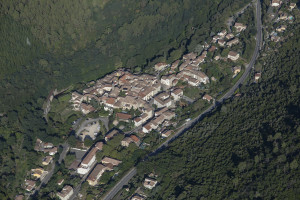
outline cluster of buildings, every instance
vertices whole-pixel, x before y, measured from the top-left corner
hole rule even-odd
[[[278,10],[274,13],[273,14],[273,9],[272,10],[270,14],[270,17],[276,21],[274,22],[278,22],[279,25],[275,28],[275,30],[270,33],[270,37],[271,41],[275,42],[279,42],[283,39],[277,34],[280,33],[285,32],[287,28],[287,26],[288,25],[284,24],[287,20],[290,24],[294,20],[294,16],[293,15],[286,12],[288,10],[290,12],[291,12],[297,7],[296,3],[292,3],[284,2],[277,0],[272,0],[270,4],[272,8],[273,8],[277,8]],[[287,9],[286,11],[285,9],[286,7]]]
[[[45,142],[37,138],[34,149],[36,151],[38,151],[50,154],[46,156],[42,159],[41,164],[45,166],[49,165],[53,160],[53,154],[54,156],[57,152],[58,148],[51,143]],[[38,167],[38,168],[31,169],[30,175],[30,179],[25,179],[25,181],[23,185],[25,190],[31,193],[36,186],[37,179],[38,180],[43,180],[48,173],[48,171],[43,169],[42,167]],[[22,198],[20,197],[24,195],[18,195],[18,198]]]
[[[149,174],[147,178],[144,179],[143,184],[144,188],[149,189],[147,190],[152,190],[158,183],[157,178],[158,176],[153,174],[152,172],[151,174]],[[137,190],[135,194],[132,195],[130,199],[133,200],[145,200],[147,197],[145,193],[140,190]]]

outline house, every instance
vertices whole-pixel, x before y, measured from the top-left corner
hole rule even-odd
[[[130,135],[130,137],[134,143],[138,146],[140,145],[140,140],[137,136],[133,135]]]
[[[227,42],[222,39],[220,39],[219,41],[218,39],[218,44],[223,47],[223,45],[224,47],[226,43]]]
[[[213,36],[212,43],[216,43],[220,38],[220,36],[216,35],[217,36]]]
[[[200,64],[204,62],[205,58],[205,57],[206,56],[203,55],[199,56],[195,59],[192,61],[191,65],[196,67],[200,65]]]
[[[208,50],[209,52],[213,52],[217,49],[216,46],[211,46]]]
[[[176,101],[180,100],[180,99],[183,95],[183,90],[178,88],[174,90],[171,92],[171,95],[174,99]]]
[[[120,132],[119,131],[115,129],[114,129],[108,133],[105,137],[105,141],[109,141],[111,139],[116,135]]]
[[[194,60],[197,56],[198,55],[193,52],[192,52],[184,55],[183,56],[183,60],[186,61],[190,61]]]
[[[42,164],[45,165],[49,165],[53,159],[53,157],[51,156],[47,156],[43,158]]]
[[[234,27],[235,27],[238,32],[244,31],[247,27],[247,26],[241,23],[235,23]]]
[[[116,98],[111,97],[106,99],[105,99],[104,103],[103,101],[105,108],[104,106],[104,110],[109,111],[107,110],[112,110],[114,107],[115,102],[116,104]]]
[[[117,112],[116,117],[119,121],[129,122],[129,120],[133,117],[129,114],[122,113],[118,113]]]
[[[279,42],[280,41],[280,37],[276,35],[277,36],[273,35],[272,35],[270,39],[271,39],[271,41],[275,42]]]
[[[151,123],[148,123],[142,127],[143,134],[144,133],[148,133],[152,131]]]
[[[103,142],[98,142],[95,144],[95,148],[96,148],[100,151],[102,151],[103,147]]]
[[[174,79],[175,81],[176,77],[175,75],[170,75],[168,76],[162,76],[161,79],[161,84],[163,84],[169,86],[169,87],[172,86],[172,83]]]
[[[256,73],[255,76],[255,81],[258,81],[261,77],[261,73]]]
[[[239,43],[239,39],[237,38],[235,38],[227,42],[227,46],[232,47],[230,46],[235,45]]]
[[[145,200],[145,198],[140,195],[136,194],[134,194],[131,198],[130,200]]]
[[[36,181],[32,180],[25,180],[25,190],[30,192],[31,191],[35,188],[36,184]]]
[[[188,77],[184,77],[187,79],[188,83],[194,86],[196,86],[200,84],[201,83],[205,84],[209,83],[209,79],[207,75],[203,72],[195,70],[186,70],[182,71],[182,74],[185,75],[192,77],[190,78]],[[194,80],[195,79],[199,80],[198,81]],[[194,79],[190,79],[192,78],[193,78]]]
[[[222,38],[224,38],[226,36],[227,32],[227,30],[224,30],[218,33],[218,35]]]
[[[158,63],[154,65],[155,71],[161,71],[165,69],[167,66],[168,68],[168,64],[163,62],[159,62],[161,63]]]
[[[236,66],[232,68],[232,72],[234,73],[234,77],[235,76],[239,73],[241,72],[241,66]]]
[[[287,20],[288,16],[287,13],[282,13],[279,15],[279,19],[282,20]]]
[[[121,141],[121,145],[125,147],[127,147],[131,144],[130,143],[134,142],[133,141],[131,137],[126,137]]]
[[[172,105],[172,101],[171,98],[164,99],[157,97],[155,97],[153,103],[154,104],[159,108],[166,107],[170,107]]]
[[[67,200],[72,196],[73,192],[73,188],[71,186],[67,185],[63,187],[62,191],[57,193],[57,196],[62,200]]]
[[[171,68],[171,70],[175,71],[178,67],[180,62],[180,60],[176,60],[176,61],[172,63]]]
[[[150,178],[147,178],[145,179],[143,184],[145,188],[152,189],[155,187],[158,182],[154,179]]]
[[[57,153],[58,149],[57,147],[54,147],[50,149],[44,149],[44,153],[50,153],[48,154],[52,156],[55,155]]]
[[[202,98],[203,100],[207,100],[209,102],[214,99],[210,96],[211,95],[205,94]]]
[[[80,105],[80,109],[82,113],[86,115],[87,114],[91,112],[95,111],[95,108],[92,106],[88,104],[83,103]]]
[[[230,51],[228,55],[228,58],[234,61],[238,60],[239,56],[239,54],[238,53],[234,51]]]
[[[97,147],[93,147],[86,155],[82,161],[81,162],[78,168],[77,169],[77,173],[83,175],[89,172],[93,164],[96,160],[96,153],[99,149]]]
[[[101,162],[104,164],[112,164],[113,166],[117,166],[123,162],[121,161],[119,161],[119,160],[108,157],[104,157]]]
[[[282,2],[279,0],[272,0],[271,5],[272,7],[276,7],[280,6]]]
[[[96,185],[99,179],[107,169],[107,167],[101,164],[97,164],[96,166],[88,177],[87,180],[89,184],[89,185],[94,186]]]
[[[292,10],[296,7],[296,3],[290,3],[289,9],[290,8]]]
[[[276,31],[281,32],[285,31],[287,27],[286,25],[282,25],[278,27],[277,26]]]
[[[35,169],[31,169],[31,173],[32,171],[31,175],[36,178],[39,179],[41,179],[42,180],[48,172],[49,171],[45,171],[41,168],[37,168]]]
[[[60,185],[58,186],[62,185],[63,181],[64,183],[64,179],[60,179],[59,181],[58,179],[57,185]]]
[[[24,195],[17,195],[14,200],[23,200],[24,199]]]
[[[162,132],[162,137],[164,137],[165,138],[170,136],[173,132],[172,130],[164,130],[166,131]]]
[[[162,114],[163,116],[162,122],[164,120],[170,120],[176,116],[175,112],[169,111],[167,111]]]
[[[229,40],[235,37],[234,36],[232,33],[228,33],[225,37],[228,41]]]

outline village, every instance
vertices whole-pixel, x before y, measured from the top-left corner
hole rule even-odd
[[[170,63],[160,62],[154,65],[152,74],[136,74],[125,68],[120,68],[98,80],[89,82],[86,87],[71,93],[69,103],[73,111],[80,113],[84,116],[101,111],[100,113],[108,113],[105,117],[109,118],[109,129],[99,119],[86,124],[76,136],[83,143],[87,138],[96,142],[79,150],[82,155],[72,159],[67,168],[70,174],[77,176],[91,187],[104,188],[105,182],[100,181],[105,174],[109,174],[107,183],[121,171],[122,167],[128,160],[122,160],[130,156],[139,149],[146,149],[151,150],[152,146],[159,145],[145,139],[150,135],[159,134],[160,142],[169,137],[185,122],[191,119],[186,117],[181,124],[178,120],[179,114],[176,109],[182,101],[190,98],[185,95],[186,87],[199,88],[218,81],[217,77],[207,75],[202,68],[203,64],[211,62],[229,62],[231,66],[231,78],[233,79],[243,72],[243,65],[247,64],[246,60],[240,55],[241,49],[232,48],[241,43],[240,34],[248,28],[245,24],[236,22],[233,27],[233,31],[225,29],[219,32],[203,44],[201,53],[190,52],[182,56],[182,59]],[[38,185],[47,175],[55,165],[55,156],[58,152],[59,147],[47,142],[37,139],[33,150],[43,153],[43,158],[39,167],[33,169],[25,180],[23,186],[27,197],[33,194]],[[287,25],[280,22],[292,23],[294,17],[286,12],[294,10],[297,4],[293,3],[288,5],[278,0],[271,0],[271,8],[279,9],[278,13],[269,11],[271,19],[280,24],[269,35],[271,42],[280,42],[283,38],[277,34],[286,31]],[[159,182],[158,176],[151,172],[143,181],[143,188],[136,191],[129,199],[136,200],[142,200],[147,198],[147,191],[151,191]],[[62,200],[67,200],[76,195],[81,199],[85,199],[87,194],[74,194],[76,184],[64,184],[65,179],[58,179],[57,184],[61,190],[52,192]],[[213,104],[217,96],[204,92],[200,100],[207,103],[207,105]],[[253,79],[257,83],[261,78],[261,71],[255,71]],[[103,135],[103,140],[97,140],[100,131]],[[19,200],[24,198],[23,193],[15,198]],[[226,49],[227,54],[216,53]]]

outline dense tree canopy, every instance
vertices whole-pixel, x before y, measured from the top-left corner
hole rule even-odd
[[[184,134],[174,142],[166,150],[150,159],[139,167],[141,177],[153,171],[159,175],[159,185],[151,193],[150,199],[298,199],[300,194],[300,153],[300,123],[299,119],[300,113],[300,93],[299,86],[300,69],[299,48],[300,42],[298,28],[293,37],[289,38],[279,49],[266,58],[261,58],[261,62],[265,62],[262,74],[262,80],[258,83],[252,83],[248,86],[240,87],[241,97],[235,97],[227,102]]]

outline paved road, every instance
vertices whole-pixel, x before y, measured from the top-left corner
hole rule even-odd
[[[81,182],[75,187],[77,188],[74,188],[72,196],[68,199],[70,200],[74,200],[77,196],[81,188],[81,186],[83,183],[83,181],[84,183],[91,172],[92,172],[94,168],[97,163],[96,161],[92,164],[91,169],[91,170],[81,178]]]
[[[223,103],[223,101],[231,97],[238,88],[246,79],[254,65],[257,57],[258,57],[259,51],[261,47],[262,42],[262,38],[261,13],[261,6],[259,0],[258,0],[256,6],[256,23],[257,29],[256,42],[256,46],[250,62],[246,67],[244,74],[242,76],[232,88],[221,98],[217,101],[216,100],[215,104],[209,107],[197,117],[194,119],[183,124],[179,129],[173,136],[169,138],[161,145],[154,151],[150,154],[148,155],[150,156],[154,155],[158,153],[168,146],[169,144],[179,136],[186,131],[191,128],[206,115],[219,105]],[[130,172],[124,176],[109,192],[103,199],[105,200],[109,200],[113,198],[123,186],[125,184],[133,177],[131,173]],[[145,161],[147,158],[146,156]],[[131,169],[134,170],[135,168]]]
[[[107,195],[103,197],[103,200],[111,200],[119,191],[120,190],[121,190],[123,186],[127,184],[130,179],[137,173],[137,171],[135,167],[134,167],[118,182],[119,183],[115,185]]]

